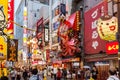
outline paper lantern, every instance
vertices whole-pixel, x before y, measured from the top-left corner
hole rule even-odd
[[[107,15],[108,16],[104,16],[98,19],[97,24],[97,30],[101,39],[105,40],[110,41],[116,40],[116,34],[118,30],[118,22],[116,17],[114,17]]]

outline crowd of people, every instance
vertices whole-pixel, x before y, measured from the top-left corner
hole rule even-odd
[[[51,69],[45,68],[41,70],[37,69],[37,67],[31,68],[30,69],[26,68],[21,68],[23,69],[17,68],[11,68],[9,71],[9,76],[2,76],[0,80],[50,80],[46,78],[49,76],[51,77],[51,80],[96,80],[98,79],[98,75],[99,73],[96,67],[97,66],[93,66],[93,68],[92,69],[88,68],[87,67],[84,71],[79,68],[75,69],[71,69],[63,68],[64,69],[57,68],[53,68]],[[118,77],[118,70],[114,68],[110,68],[108,74],[109,72],[109,76],[107,80],[120,80]],[[85,76],[84,77],[84,78],[81,77]]]
[[[54,69],[51,70],[51,78],[53,78],[55,80],[98,80],[98,74],[99,74],[98,70],[96,66],[92,66],[94,67],[92,69],[88,68],[86,68],[83,70],[79,69],[81,68],[70,70],[69,70],[65,68],[60,70],[58,67],[58,70],[54,68]],[[109,75],[107,79],[108,80],[120,80],[118,77],[119,77],[118,74],[118,70],[115,68],[110,68],[108,72],[108,76]]]

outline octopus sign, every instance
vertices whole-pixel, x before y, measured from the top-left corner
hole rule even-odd
[[[101,39],[105,40],[110,41],[116,40],[116,34],[118,30],[118,22],[116,17],[114,17],[106,15],[107,16],[104,16],[98,19],[97,26],[97,30]]]

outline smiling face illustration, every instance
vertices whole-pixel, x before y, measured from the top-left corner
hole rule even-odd
[[[109,16],[106,16],[99,18],[97,22],[97,30],[101,39],[111,41],[112,40],[116,40],[116,34],[118,30],[118,24],[117,19],[118,18]]]

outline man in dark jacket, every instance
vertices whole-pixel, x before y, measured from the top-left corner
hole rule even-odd
[[[23,73],[23,79],[26,80],[27,80],[28,76],[28,73],[26,69],[25,70]]]

